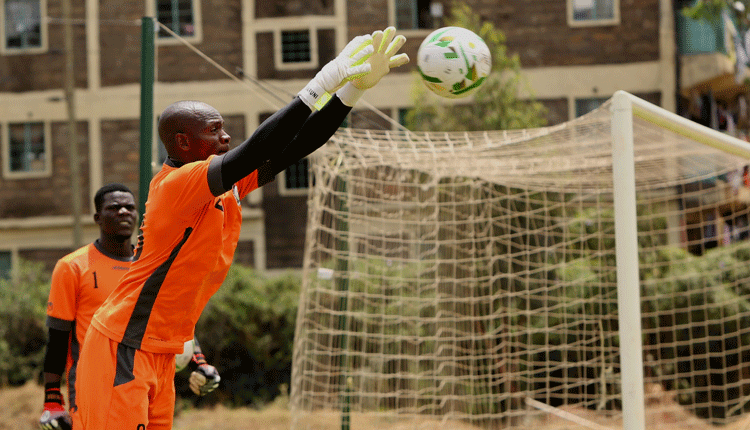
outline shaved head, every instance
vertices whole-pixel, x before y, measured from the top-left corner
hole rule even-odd
[[[180,151],[180,146],[183,140],[178,139],[178,134],[186,135],[188,139],[194,139],[213,121],[221,120],[223,124],[223,119],[217,110],[208,104],[198,101],[186,100],[188,101],[178,101],[168,106],[162,113],[159,119],[158,130],[159,136],[166,149],[167,153],[171,158],[182,161],[195,161],[184,159],[184,151]]]

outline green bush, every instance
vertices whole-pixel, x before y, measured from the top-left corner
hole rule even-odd
[[[292,354],[295,325],[301,282],[300,276],[290,274],[274,277],[266,277],[249,268],[233,265],[230,270],[224,284],[208,303],[196,327],[196,336],[209,363],[217,368],[223,378],[217,395],[201,401],[210,401],[226,403],[236,406],[267,403],[281,393],[279,387],[283,384],[289,385],[291,378]],[[186,382],[189,372],[176,379],[178,392],[189,395]]]
[[[277,277],[264,277],[250,269],[236,265],[231,267],[224,284],[209,302],[196,328],[197,336],[209,363],[216,366],[223,379],[217,394],[198,399],[190,392],[187,383],[189,372],[181,372],[175,380],[178,391],[187,401],[204,402],[221,402],[233,405],[260,404],[270,401],[280,394],[280,387],[290,382],[294,330],[301,280],[298,276],[290,274]],[[47,336],[46,319],[46,306],[50,285],[50,275],[41,264],[23,261],[20,266],[18,278],[12,281],[0,279],[0,386],[16,386],[41,377]]]
[[[21,385],[31,379],[39,377],[43,364],[46,340],[45,311],[49,288],[49,276],[42,264],[22,261],[19,268],[19,276],[14,280],[0,279],[0,386],[13,385]]]

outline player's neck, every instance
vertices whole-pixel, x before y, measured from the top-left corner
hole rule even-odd
[[[106,253],[116,257],[123,258],[133,257],[133,247],[130,238],[123,240],[121,240],[110,237],[103,236],[97,240],[99,247]]]

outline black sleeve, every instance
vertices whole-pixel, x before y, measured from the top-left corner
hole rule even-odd
[[[259,172],[259,187],[273,179],[275,175],[293,163],[313,152],[327,141],[339,127],[352,108],[343,104],[335,94],[324,108],[311,114],[309,107],[297,97],[288,105],[278,111],[261,124],[251,137],[235,148],[213,160],[209,172],[211,182],[218,186],[217,176],[221,177],[221,188],[225,191],[229,190],[233,184],[263,166]],[[277,171],[268,179],[267,177],[272,171]],[[218,190],[213,189],[214,194],[219,195]],[[261,172],[266,172],[261,179]]]
[[[325,144],[341,125],[343,121],[352,108],[343,104],[338,97],[334,95],[324,108],[312,114],[289,144],[281,151],[272,157],[262,166],[258,168],[258,187],[262,186],[274,179],[276,175],[301,159],[312,153]]]
[[[63,375],[67,359],[70,331],[65,331],[49,328],[49,337],[46,350],[43,371],[48,373]]]
[[[225,191],[231,189],[232,185],[257,169],[268,160],[282,151],[290,140],[297,134],[311,114],[310,108],[296,96],[292,102],[275,113],[261,124],[251,136],[237,147],[218,157],[212,161],[210,169],[218,168],[220,172],[208,172],[212,176],[218,174],[221,179],[221,188]],[[217,190],[213,190],[215,195]]]

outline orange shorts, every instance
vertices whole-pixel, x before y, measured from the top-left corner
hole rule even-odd
[[[87,332],[81,352],[78,368],[78,375],[75,386],[77,395],[78,416],[74,425],[77,430],[152,430],[172,428],[175,398],[174,377],[175,369],[174,354],[163,354],[147,352],[126,346],[110,339],[91,326]]]

